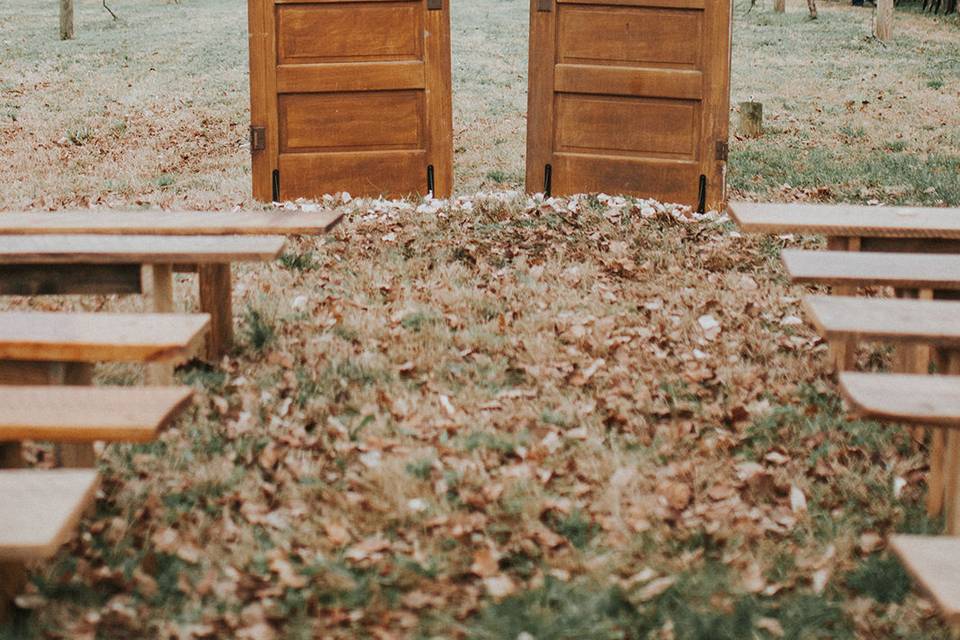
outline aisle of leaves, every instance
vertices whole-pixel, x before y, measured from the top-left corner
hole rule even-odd
[[[832,384],[826,347],[802,320],[801,289],[788,287],[777,260],[782,245],[817,247],[811,238],[742,238],[728,221],[651,203],[602,197],[544,201],[503,194],[420,206],[340,200],[325,203],[348,211],[348,219],[329,238],[295,240],[276,264],[241,269],[236,282],[240,345],[219,367],[189,366],[179,376],[199,391],[191,414],[154,445],[110,447],[98,512],[54,565],[36,572],[34,593],[20,602],[34,610],[22,632],[49,638],[463,638],[521,640],[644,638],[691,640],[945,637],[930,605],[913,594],[905,574],[883,549],[888,532],[940,530],[923,516],[924,453],[902,430],[848,419]],[[875,345],[860,354],[866,368],[885,367],[890,354]],[[105,368],[100,382],[123,374]]]

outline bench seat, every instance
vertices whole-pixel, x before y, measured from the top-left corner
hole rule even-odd
[[[241,262],[268,261],[278,257],[286,241],[283,236],[184,236],[162,235],[88,235],[26,235],[6,237],[0,243],[0,265],[95,264],[211,264]]]
[[[319,235],[329,232],[344,216],[340,212],[206,212],[130,211],[74,211],[70,212],[13,212],[0,214],[0,235],[77,234],[170,235]]]
[[[55,554],[61,545],[69,539],[86,508],[93,502],[98,484],[98,474],[91,470],[0,470],[0,562],[24,562],[47,559]]]
[[[910,207],[876,207],[841,204],[799,204],[731,202],[728,207],[729,212],[742,230],[749,233],[783,234],[788,233],[819,234],[836,237],[861,237],[918,238],[960,239],[960,209],[954,208]]]
[[[951,428],[960,428],[960,376],[842,372],[839,377],[840,388],[856,413],[862,416],[874,419],[926,426],[941,426]]]
[[[179,362],[189,359],[202,339],[209,322],[209,314],[131,314],[85,313],[0,312],[0,360],[58,362]]]
[[[955,348],[960,347],[960,302],[904,299],[864,298],[841,296],[808,296],[803,301],[811,320],[822,337],[831,341],[850,340],[883,340],[906,343],[924,343],[932,346]]]
[[[781,255],[787,271],[793,283],[856,287],[873,286],[887,286],[900,289],[960,290],[960,256],[944,255],[866,252],[784,250]]]
[[[948,536],[895,535],[890,538],[890,547],[899,558],[909,573],[916,581],[924,592],[930,595],[939,608],[945,621],[956,631],[960,625],[960,538]]]
[[[75,443],[85,443],[98,441],[121,442],[149,442],[187,407],[194,393],[190,387],[61,387],[39,386],[30,387],[0,386],[0,442],[30,440]]]

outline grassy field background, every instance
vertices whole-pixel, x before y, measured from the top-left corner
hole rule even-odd
[[[91,203],[187,204],[203,208],[249,203],[245,13],[242,3],[231,0],[208,0],[173,4],[159,0],[117,5],[120,22],[115,23],[95,0],[78,1],[77,41],[57,42],[55,7],[23,0],[10,0],[0,7],[0,98],[1,208],[54,207]],[[960,64],[957,17],[933,18],[908,11],[897,12],[897,40],[886,45],[870,38],[872,10],[827,2],[819,21],[807,21],[804,7],[795,1],[782,16],[762,5],[748,13],[746,5],[735,8],[733,101],[758,100],[765,104],[767,132],[760,140],[733,140],[729,180],[736,197],[956,204],[960,199],[960,109]],[[524,0],[453,2],[455,129],[457,192],[521,187],[524,171],[528,8]]]
[[[745,238],[716,216],[698,220],[652,203],[598,196],[545,202],[515,194],[523,169],[526,27],[523,0],[454,0],[457,191],[486,193],[446,205],[355,201],[341,205],[347,218],[328,238],[292,240],[281,261],[234,271],[238,346],[218,367],[186,366],[177,375],[198,392],[190,414],[151,445],[109,447],[102,462],[103,491],[81,534],[54,561],[36,568],[24,614],[0,638],[327,639],[615,640],[942,640],[947,632],[882,542],[890,532],[941,532],[943,523],[924,517],[925,453],[900,429],[848,419],[833,385],[826,347],[802,321],[802,288],[789,286],[778,261],[782,246],[820,247],[816,238]],[[0,209],[87,206],[252,207],[249,197],[245,23],[242,2],[222,0],[115,2],[116,23],[93,0],[78,1],[78,40],[59,43],[53,4],[8,0],[0,4]],[[761,140],[733,140],[730,173],[735,193],[746,197],[958,204],[958,22],[899,12],[897,42],[884,46],[870,39],[870,11],[825,2],[815,23],[792,1],[785,16],[737,7],[734,101],[757,98],[767,105],[769,131]],[[138,310],[140,299],[3,299],[3,309]],[[142,379],[135,366],[99,366],[97,383],[130,384]],[[865,370],[888,368],[892,353],[881,345],[865,345],[858,357]],[[185,274],[176,281],[178,308],[195,309],[195,283]]]

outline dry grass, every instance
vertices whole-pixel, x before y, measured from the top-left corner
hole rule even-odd
[[[592,198],[544,203],[503,192],[445,205],[349,202],[348,220],[327,239],[294,241],[283,261],[237,272],[238,349],[217,368],[189,367],[178,374],[199,391],[192,413],[153,446],[111,446],[103,463],[104,494],[78,541],[34,574],[34,611],[0,637],[144,638],[648,638],[690,640],[893,638],[941,639],[946,632],[874,541],[892,531],[939,531],[922,514],[924,455],[897,429],[847,420],[830,381],[824,346],[797,320],[801,290],[787,286],[777,260],[782,240],[739,237],[723,220],[685,221],[648,203]],[[78,44],[51,43],[52,11],[18,0],[0,8],[1,207],[58,207],[82,203],[219,206],[248,203],[241,9],[226,1],[118,6],[125,21],[114,26],[93,1],[81,3]],[[484,172],[518,176],[522,168],[522,3],[486,0],[455,9],[461,119],[478,117],[458,133],[462,190],[516,181]],[[773,166],[794,151],[795,136],[816,137],[814,116],[803,115],[793,128],[735,147],[734,172],[754,155]],[[136,309],[137,300],[5,300],[11,308]],[[751,58],[737,49],[737,98],[748,80],[772,97],[781,79],[749,74]],[[828,4],[823,25],[857,31],[865,14]],[[736,24],[742,42],[762,37],[763,10]],[[133,368],[102,367],[98,382],[131,383],[140,374]],[[861,353],[865,367],[883,368],[890,354],[876,346]],[[858,158],[873,132],[833,148]],[[181,308],[193,308],[192,281],[177,283]],[[918,137],[931,122],[922,117],[896,124]],[[790,55],[780,56],[794,75],[816,70]],[[862,115],[836,112],[837,126],[858,126]],[[851,68],[835,54],[821,62],[843,75]],[[511,41],[484,41],[474,22]],[[941,92],[956,91],[956,77],[944,71]],[[947,37],[941,23],[922,37]],[[790,187],[777,195],[813,197]],[[839,100],[825,89],[817,100]]]

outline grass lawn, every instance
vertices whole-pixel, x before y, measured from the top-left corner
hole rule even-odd
[[[673,210],[630,200],[588,197],[546,203],[495,188],[519,187],[522,172],[526,3],[521,0],[454,0],[458,192],[487,192],[440,207],[355,201],[342,205],[349,218],[327,239],[292,241],[282,261],[236,271],[238,347],[218,368],[186,367],[177,376],[199,392],[188,417],[150,446],[111,446],[102,462],[103,494],[78,539],[33,574],[32,612],[0,632],[0,638],[376,638],[760,640],[943,639],[947,632],[881,543],[890,532],[940,532],[943,524],[924,517],[926,455],[903,430],[847,419],[831,380],[826,348],[800,319],[802,288],[788,287],[778,261],[783,245],[819,247],[819,239],[743,238],[723,219],[687,220]],[[87,205],[249,206],[243,6],[224,0],[115,2],[121,21],[114,24],[94,0],[79,1],[78,41],[57,43],[53,6],[8,0],[0,8],[0,209]],[[756,198],[958,203],[958,23],[898,12],[898,40],[886,48],[868,39],[870,11],[826,3],[817,22],[806,22],[799,4],[777,17],[765,6],[736,12],[734,101],[757,98],[767,106],[768,134],[758,141],[734,141],[729,177],[736,194]],[[4,308],[137,310],[137,299],[4,299]],[[98,383],[134,384],[141,372],[122,365],[97,368]],[[859,355],[864,369],[888,367],[890,350],[868,344]],[[193,283],[184,275],[177,284],[180,308],[193,308]]]

